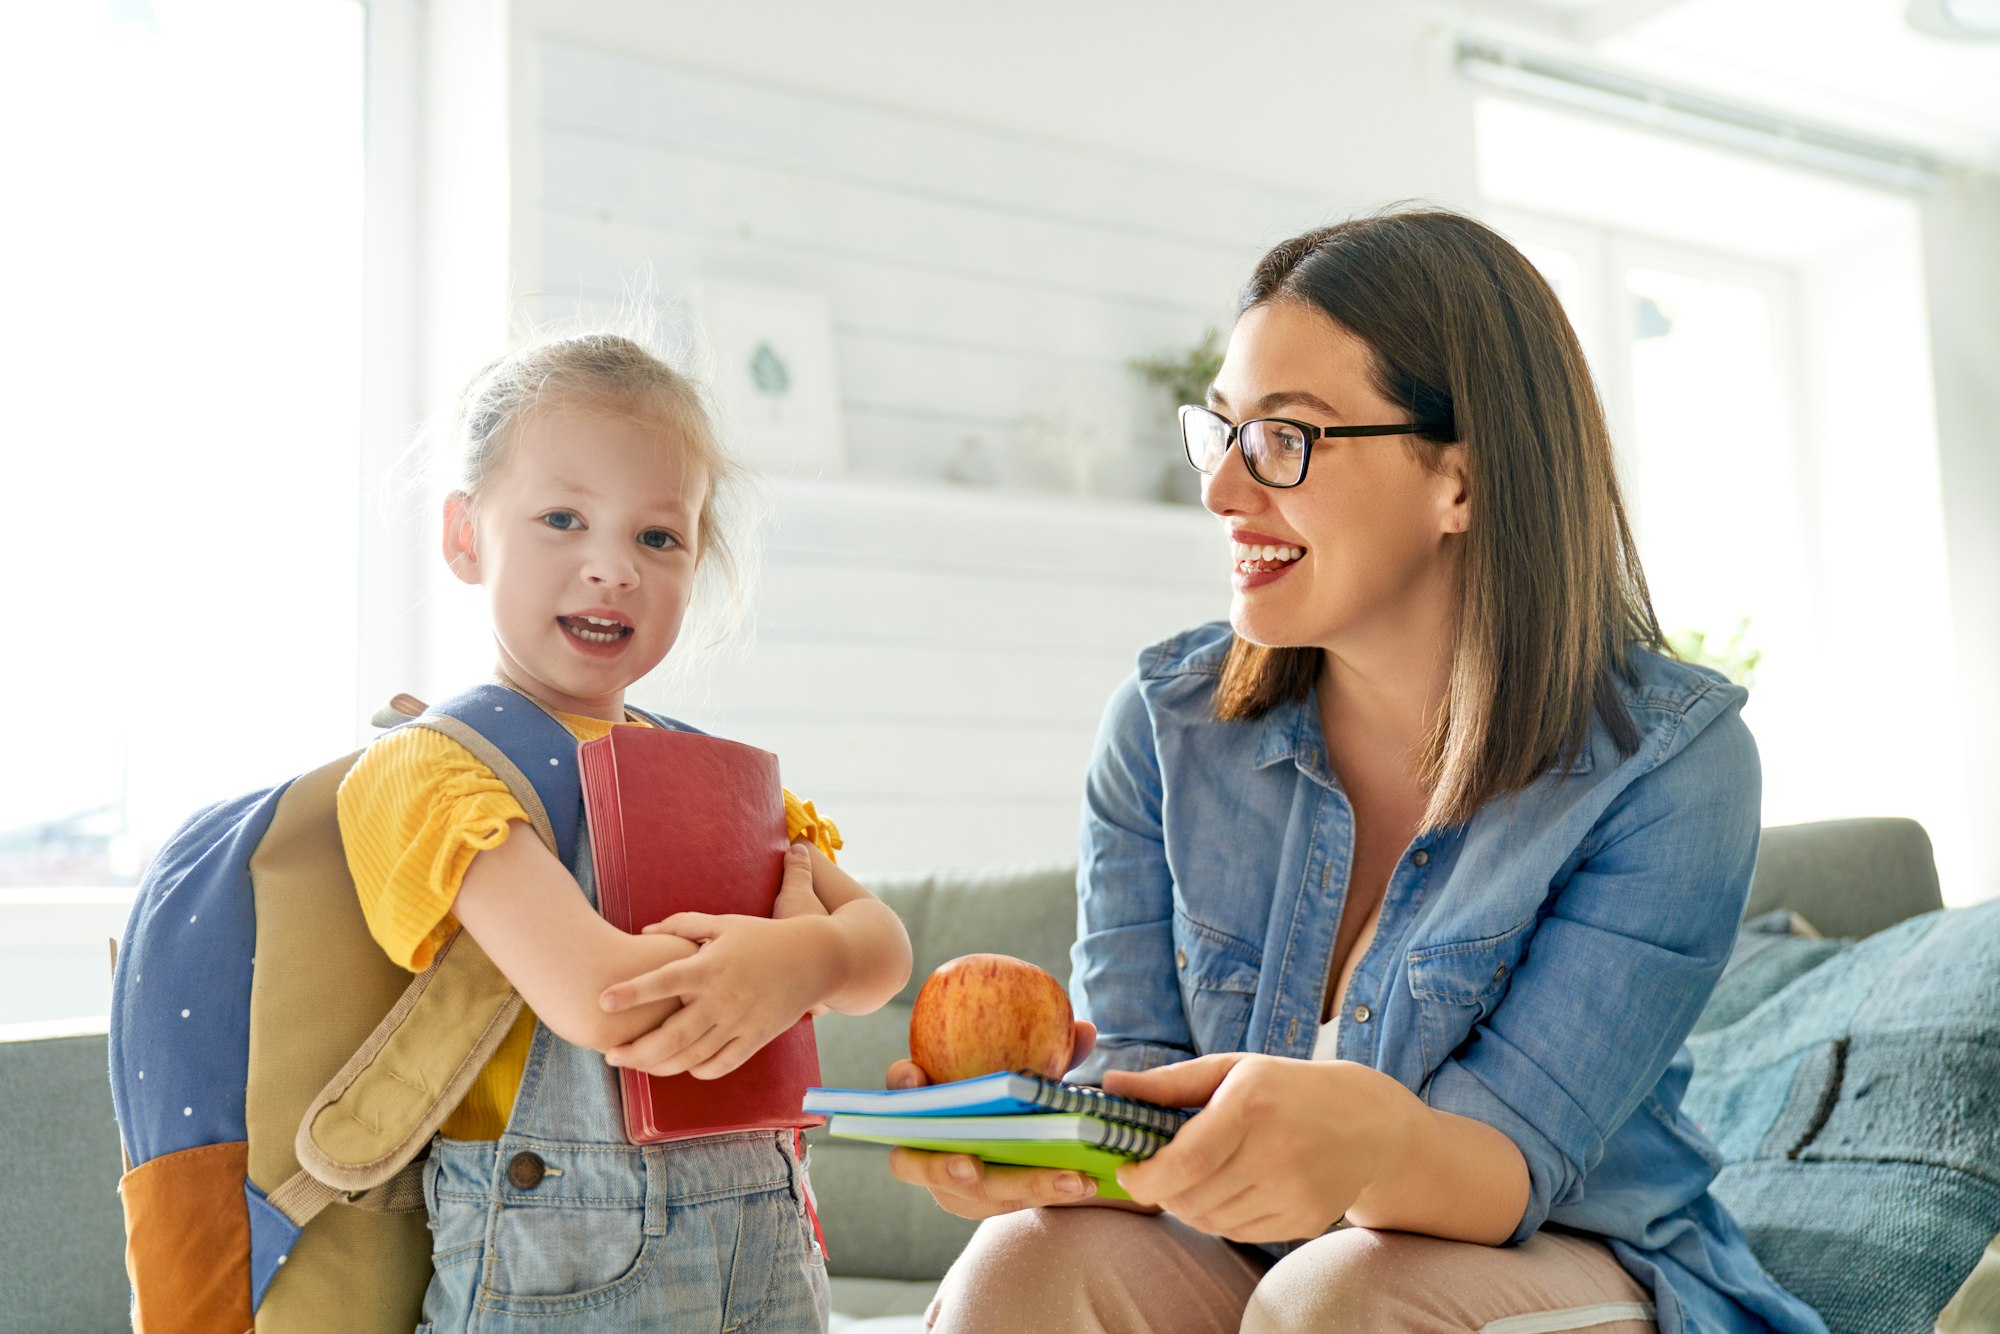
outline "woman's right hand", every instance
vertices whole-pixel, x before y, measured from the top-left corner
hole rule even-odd
[[[891,1173],[900,1180],[929,1189],[939,1206],[958,1216],[977,1220],[1030,1207],[1096,1202],[1096,1181],[1073,1171],[991,1164],[969,1155],[926,1152],[898,1147],[891,1152]],[[920,1087],[930,1082],[923,1069],[905,1058],[890,1065],[886,1083],[891,1089]],[[1076,1020],[1069,1068],[1073,1069],[1086,1058],[1094,1046],[1096,1031],[1090,1021]],[[1103,1201],[1128,1208],[1138,1207],[1123,1201]]]

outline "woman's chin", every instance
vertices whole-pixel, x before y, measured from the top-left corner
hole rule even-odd
[[[1244,605],[1246,600],[1239,596],[1233,601],[1229,620],[1233,631],[1240,639],[1267,649],[1303,646],[1312,642],[1299,627],[1287,624],[1284,619],[1270,615],[1268,610]]]

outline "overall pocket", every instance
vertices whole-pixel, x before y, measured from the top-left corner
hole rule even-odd
[[[502,1192],[491,1206],[488,1249],[480,1296],[482,1305],[518,1312],[554,1310],[611,1298],[644,1279],[657,1238],[646,1228],[648,1192],[664,1185],[653,1182],[640,1154],[622,1149],[606,1152],[593,1146],[566,1146],[516,1152],[507,1162]]]

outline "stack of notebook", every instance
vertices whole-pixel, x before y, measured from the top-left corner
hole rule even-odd
[[[838,1137],[938,1152],[967,1153],[992,1163],[1073,1170],[1096,1178],[1100,1197],[1129,1199],[1114,1178],[1118,1165],[1152,1156],[1193,1113],[1112,1095],[1095,1088],[1064,1083],[1030,1073],[1003,1072],[966,1080],[905,1090],[809,1089],[803,1110],[829,1116],[828,1133]]]

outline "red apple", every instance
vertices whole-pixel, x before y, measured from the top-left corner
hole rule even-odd
[[[1073,1013],[1064,989],[1050,973],[1034,964],[1002,954],[974,953],[943,963],[926,979],[915,1000],[910,1025],[910,1057],[935,1084],[1003,1071],[1030,1070],[1056,1079],[1068,1070],[1073,1038]]]

